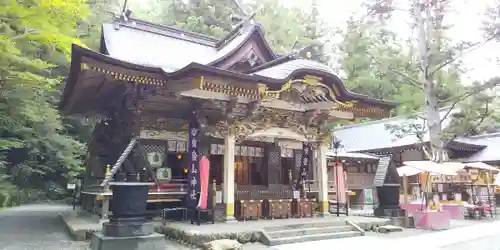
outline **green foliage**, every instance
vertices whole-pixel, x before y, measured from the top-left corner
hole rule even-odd
[[[345,76],[344,82],[350,90],[379,99],[392,100],[400,102],[393,115],[405,115],[414,113],[422,107],[424,100],[424,95],[418,82],[420,70],[412,58],[412,52],[392,31],[388,30],[386,24],[371,21],[365,22],[350,20],[346,30],[342,35],[343,39],[338,49],[341,55],[339,62]],[[454,93],[460,92],[463,87],[460,82],[460,73],[455,67],[440,71],[439,94],[442,100],[441,107],[449,105],[450,101],[446,100]]]
[[[121,0],[87,0],[86,4],[89,10],[89,14],[87,18],[79,21],[77,26],[76,33],[77,37],[87,46],[91,49],[97,51],[100,45],[101,31],[101,27],[102,23],[111,21],[113,13],[118,13],[118,11],[121,11],[120,6],[124,2]]]
[[[329,34],[328,35],[327,29],[328,27],[324,21],[320,17],[318,7],[316,3],[316,0],[312,0],[310,13],[306,14],[304,21],[306,29],[305,37],[310,38],[310,44],[312,47],[312,52],[311,59],[327,64],[329,64],[330,58],[327,53],[325,49],[325,43],[329,42],[327,38]]]
[[[152,1],[149,7],[140,9],[136,15],[141,18],[161,24],[179,28],[184,30],[203,34],[219,38],[221,38],[231,30],[231,16],[235,7],[233,0],[193,0],[189,1],[177,0],[159,0]]]
[[[289,8],[285,7],[277,0],[258,0],[248,6],[256,12],[256,20],[262,25],[265,32],[265,37],[277,54],[284,54],[292,52],[292,49],[299,49],[311,45],[317,45],[321,42],[315,40],[317,32],[311,31],[314,27],[306,21],[313,18],[311,14],[295,7]]]
[[[63,68],[67,64],[72,43],[82,44],[75,37],[77,22],[87,15],[87,9],[82,0],[57,0],[19,1],[11,0],[0,4],[0,152],[3,160],[0,164],[0,185],[10,186],[9,182],[21,187],[32,187],[41,188],[48,179],[63,182],[81,171],[81,163],[79,159],[84,149],[83,145],[65,133],[67,129],[63,126],[59,113],[55,107],[57,100],[59,86],[62,80],[59,67],[62,61]]]
[[[500,103],[497,97],[498,95],[496,88],[500,83],[500,77],[495,77],[484,82],[474,82],[471,86],[467,86],[466,91],[460,96],[456,97],[456,104],[452,106],[456,109],[456,112],[452,114],[453,119],[449,127],[443,130],[442,135],[443,139],[448,140],[463,136],[472,136],[487,133],[499,132],[500,126],[500,114],[498,110]],[[485,89],[492,89],[489,91],[485,91]]]
[[[363,74],[379,79],[390,80],[394,89],[380,84],[371,84],[367,86],[378,86],[380,95],[394,96],[396,100],[401,101],[405,110],[398,108],[397,114],[409,114],[421,107],[425,112],[417,117],[426,121],[424,126],[417,127],[410,121],[409,128],[405,125],[388,128],[398,137],[413,134],[421,139],[425,132],[429,134],[429,144],[421,147],[431,160],[441,160],[443,149],[449,141],[461,136],[475,135],[479,133],[496,131],[498,120],[496,112],[498,105],[494,100],[496,95],[494,90],[500,82],[496,77],[483,83],[476,82],[470,86],[464,86],[460,81],[463,72],[461,68],[461,56],[469,51],[481,46],[498,35],[498,18],[500,14],[498,6],[489,9],[488,15],[489,19],[485,25],[485,31],[487,38],[479,42],[462,41],[456,44],[446,35],[450,26],[444,25],[443,20],[450,9],[450,0],[421,3],[417,1],[410,2],[408,15],[413,22],[408,27],[414,29],[414,39],[407,41],[404,47],[394,45],[399,43],[381,38],[373,40],[377,36],[369,35],[368,39],[364,35],[359,35],[359,40],[365,41],[368,46],[362,45],[360,50],[365,50],[377,63],[378,67],[373,67],[374,63],[364,59],[366,68],[373,69]],[[396,9],[391,0],[371,0],[366,4],[369,13],[360,23],[364,25],[376,23],[375,27],[384,27]],[[401,79],[386,78],[385,73],[380,74],[380,67],[385,72],[393,73]],[[394,82],[403,82],[412,87],[411,91],[402,89]],[[450,111],[442,117],[442,112],[438,108],[448,106]],[[359,51],[347,55],[363,55]],[[346,40],[348,45],[357,42],[352,40]],[[357,66],[359,61],[364,61],[359,59],[351,64]],[[392,65],[390,58],[395,59],[397,63]],[[416,115],[411,115],[410,120],[417,119]],[[363,92],[363,85],[359,84],[359,89]],[[377,49],[369,48],[374,44]],[[389,95],[386,90],[394,92]],[[381,74],[385,78],[378,78]],[[360,76],[354,75],[354,79]],[[352,31],[347,34],[352,35]]]
[[[312,6],[311,11],[304,11],[298,8],[288,8],[282,5],[279,0],[259,0],[250,2],[245,5],[241,4],[242,8],[256,13],[255,18],[263,27],[267,41],[270,42],[272,48],[279,54],[290,53],[294,49],[299,49],[306,46],[313,45],[316,52],[312,58],[325,62],[327,58],[324,54],[322,37],[325,32],[325,26],[321,21],[319,17],[315,6]],[[209,35],[218,38],[222,38],[231,31],[234,24],[231,20],[231,16],[240,16],[244,15],[240,9],[234,4],[234,0],[198,0],[194,1],[172,0],[158,0],[151,3],[149,7],[137,10],[134,15],[140,18],[148,20],[153,22],[176,27],[189,31]]]
[[[376,23],[362,23],[351,20],[348,24],[347,30],[343,34],[343,40],[339,46],[339,50],[341,54],[340,62],[341,68],[345,74],[345,78],[344,82],[349,89],[355,92],[367,95],[379,99],[394,100],[400,102],[400,106],[396,110],[395,115],[398,115],[411,113],[419,109],[423,102],[423,93],[417,88],[408,83],[406,78],[396,72],[404,72],[404,74],[415,77],[418,73],[416,66],[412,63],[410,55],[399,44],[396,35],[383,26]]]

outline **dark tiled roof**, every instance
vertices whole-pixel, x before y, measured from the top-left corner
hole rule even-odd
[[[409,134],[400,138],[387,127],[393,125],[398,126],[413,125],[425,126],[425,121],[419,118],[412,119],[405,117],[396,117],[394,118],[384,119],[376,121],[348,126],[342,128],[334,131],[334,135],[340,140],[341,140],[347,152],[362,152],[395,147],[401,147],[413,145],[422,142],[413,134]],[[442,127],[445,128],[449,126],[453,117],[450,115],[442,122]],[[449,108],[442,108],[440,111],[440,116],[443,117],[448,112]],[[424,138],[424,142],[429,142],[429,134],[425,133]]]
[[[187,42],[173,37],[161,34],[137,29],[131,26],[120,25],[119,29],[115,29],[115,24],[103,24],[103,37],[108,55],[113,58],[124,61],[145,66],[162,68],[165,72],[171,72],[184,67],[193,62],[205,63],[215,56],[217,52],[215,48],[209,45],[191,42]]]
[[[481,144],[487,147],[474,154],[465,160],[465,162],[500,162],[500,133],[493,133],[491,134],[487,134],[465,138],[461,139],[469,143]]]
[[[228,40],[229,41],[223,44],[222,44],[220,48],[214,56],[215,57],[211,58],[209,64],[213,65],[221,61],[227,57],[234,51],[235,51],[245,44],[245,43],[254,33],[258,27],[253,25],[246,27],[242,27],[239,32],[233,35],[232,39]]]
[[[202,68],[209,71],[238,78],[251,79],[268,83],[274,88],[278,88],[284,83],[299,73],[316,74],[328,82],[337,86],[340,92],[339,100],[361,100],[370,105],[381,105],[385,108],[391,108],[397,106],[395,102],[379,100],[348,91],[342,82],[328,66],[312,60],[298,58],[300,53],[291,54],[282,58],[277,58],[270,48],[264,37],[262,28],[258,23],[248,22],[240,25],[236,28],[225,38],[218,40],[208,36],[187,32],[174,28],[154,24],[139,20],[132,19],[126,22],[119,20],[112,24],[103,24],[102,29],[101,47],[100,52],[107,56],[103,60],[115,59],[114,64],[126,63],[146,68],[154,71],[161,70],[170,76],[181,74],[193,68]],[[258,46],[264,48],[266,62],[257,71],[246,74],[228,71],[217,66],[218,63],[237,52],[251,38],[256,36],[261,40]]]
[[[112,24],[103,24],[102,29],[103,35],[102,37],[105,48],[101,48],[102,52],[106,52],[110,57],[127,62],[145,66],[162,68],[166,72],[172,72],[180,69],[194,62],[206,65],[213,64],[225,58],[234,52],[239,48],[256,32],[262,32],[259,25],[253,24],[238,27],[225,38],[223,44],[211,37],[183,31],[178,29],[153,24],[138,20],[133,20],[126,23],[120,22]]]

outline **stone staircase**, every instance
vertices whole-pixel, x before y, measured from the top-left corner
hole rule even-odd
[[[314,241],[332,239],[362,236],[366,233],[356,225],[350,222],[339,221],[337,222],[327,222],[307,223],[288,225],[267,227],[263,229],[261,240],[263,244],[270,246],[285,244]]]

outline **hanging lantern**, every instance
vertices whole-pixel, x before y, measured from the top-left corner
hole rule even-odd
[[[164,159],[164,156],[158,152],[149,152],[147,155],[148,160],[151,166],[152,167],[154,168],[161,167],[162,164]]]
[[[183,156],[180,152],[178,155],[177,153],[177,159],[180,160],[184,157]]]

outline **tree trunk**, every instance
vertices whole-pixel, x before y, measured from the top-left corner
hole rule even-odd
[[[437,84],[434,80],[432,74],[429,70],[430,66],[429,57],[430,42],[432,34],[431,27],[432,25],[430,17],[430,5],[425,1],[413,0],[413,6],[415,17],[417,22],[418,36],[418,52],[420,68],[422,69],[421,80],[423,86],[425,99],[426,124],[429,137],[430,148],[425,151],[425,143],[423,143],[424,150],[431,161],[438,162],[446,160],[443,142],[441,139],[441,119],[438,107]],[[425,11],[425,20],[422,14],[422,11]]]
[[[430,153],[429,160],[436,162],[445,161],[446,159],[443,147],[444,147],[443,142],[441,139],[441,119],[437,103],[436,84],[432,82],[432,79],[427,78],[424,85],[425,103],[426,120],[429,136],[430,149],[428,152]]]

